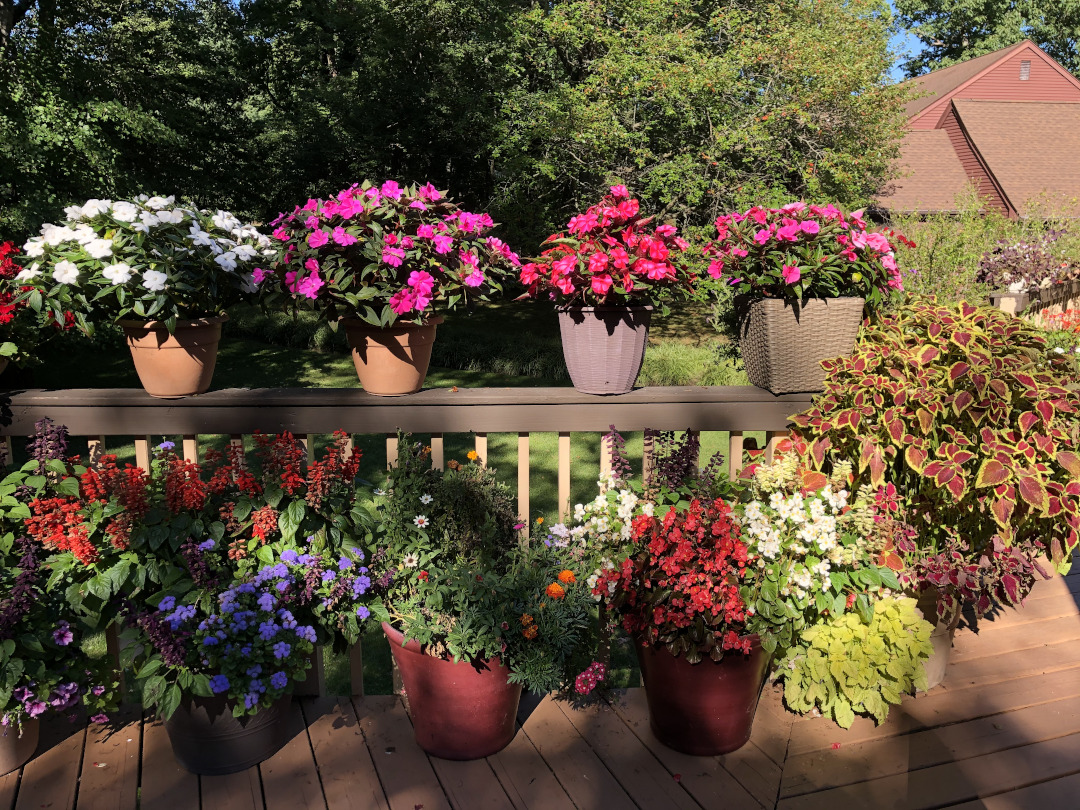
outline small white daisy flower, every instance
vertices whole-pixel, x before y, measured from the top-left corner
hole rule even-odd
[[[418,515],[414,518],[413,523],[419,528],[426,528],[430,523],[429,519],[424,515]]]
[[[419,561],[418,556],[414,553],[410,553],[405,555],[403,559],[403,565],[407,568],[413,568],[417,566]]]
[[[432,502],[433,498],[430,494],[424,494],[419,498],[422,504],[426,505]]]

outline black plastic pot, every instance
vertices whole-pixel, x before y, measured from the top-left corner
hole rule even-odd
[[[285,695],[268,708],[264,708],[254,715],[236,718],[232,714],[232,705],[224,698],[185,697],[178,708],[165,724],[175,756],[182,766],[193,773],[205,775],[220,775],[238,772],[260,763],[274,754],[288,742],[288,717],[292,699],[292,695]]]

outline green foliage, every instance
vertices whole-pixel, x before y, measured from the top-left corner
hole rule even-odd
[[[1076,46],[1077,37],[1080,32],[1080,8],[1073,2],[1044,2],[1028,0],[895,0],[898,24],[912,31],[922,45],[922,50],[903,65],[908,75],[913,76],[1016,44],[1025,39],[1031,39],[1067,69],[1076,72],[1080,67]]]
[[[872,617],[867,620],[855,611],[834,615],[804,630],[797,644],[791,648],[777,666],[777,678],[785,681],[784,697],[788,708],[800,714],[816,708],[843,728],[850,728],[856,713],[871,715],[878,724],[885,721],[891,705],[899,705],[903,694],[927,686],[924,663],[933,650],[929,638],[934,627],[921,617],[912,598],[887,599],[875,602]]]
[[[907,521],[916,529],[921,547],[938,553],[958,542],[964,544],[968,562],[1003,553],[1005,546],[1015,545],[1026,559],[1020,571],[1006,571],[998,578],[985,571],[974,593],[980,613],[990,607],[989,594],[1008,604],[1018,604],[1033,582],[1030,560],[1046,549],[1060,570],[1067,570],[1072,552],[1080,540],[1080,459],[1076,415],[1080,401],[1071,360],[1048,354],[1043,336],[1024,321],[991,308],[960,303],[950,306],[915,300],[864,328],[852,356],[824,362],[827,386],[810,409],[793,417],[799,435],[808,442],[812,461],[820,468],[835,458],[854,463],[858,482],[878,488],[891,481],[906,501]]]

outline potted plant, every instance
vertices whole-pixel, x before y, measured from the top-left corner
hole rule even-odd
[[[821,206],[794,202],[777,209],[755,206],[746,212],[717,217],[717,239],[705,248],[711,260],[707,273],[735,288],[740,348],[750,382],[775,394],[821,390],[824,375],[819,364],[827,358],[850,354],[865,310],[873,311],[904,286],[888,236],[868,232],[860,210],[846,215],[833,205]]]
[[[1071,421],[1080,404],[1073,384],[1075,368],[1071,357],[1048,352],[1043,337],[1027,323],[988,307],[967,304],[942,305],[931,301],[914,301],[876,318],[863,330],[853,356],[825,362],[826,390],[809,409],[793,417],[798,436],[807,444],[810,462],[818,470],[846,461],[854,466],[856,482],[883,489],[908,529],[897,535],[896,551],[906,561],[900,584],[922,599],[928,613],[936,613],[944,633],[954,626],[960,609],[970,605],[980,617],[996,604],[1021,605],[1042,569],[1038,560],[1046,553],[1060,572],[1067,570],[1080,536],[1080,458]]]
[[[183,571],[166,577],[169,582],[164,594],[154,594],[129,614],[125,658],[134,664],[145,706],[163,717],[176,759],[187,769],[198,774],[224,774],[244,770],[273,755],[289,738],[289,712],[293,683],[304,678],[318,634],[317,625],[332,634],[343,631],[349,641],[356,641],[369,614],[365,596],[372,584],[361,551],[344,557],[287,550],[276,563],[246,574],[240,572],[227,551],[210,538],[185,549]]]
[[[295,308],[316,311],[336,330],[339,323],[344,327],[363,389],[375,395],[394,396],[417,392],[423,384],[441,311],[488,300],[501,292],[503,277],[520,261],[503,241],[489,234],[494,224],[488,215],[465,212],[432,185],[402,187],[393,180],[377,186],[367,181],[342,190],[334,198],[314,199],[273,221],[275,239],[281,244],[272,273],[258,272],[255,281],[269,287],[270,302],[289,301]]]
[[[41,333],[39,318],[28,306],[25,300],[20,298],[21,285],[14,280],[22,269],[13,258],[20,252],[13,242],[0,242],[0,374],[13,360],[17,363],[27,362],[33,358],[33,351],[40,341]]]
[[[174,198],[140,196],[130,201],[93,200],[66,208],[63,222],[43,225],[40,234],[26,242],[17,281],[34,289],[24,294],[35,312],[47,311],[56,322],[64,323],[66,311],[72,311],[79,328],[90,335],[95,318],[117,323],[123,330],[141,382],[151,397],[174,398],[205,392],[210,387],[226,307],[253,295],[256,261],[271,249],[268,238],[227,212],[200,210],[176,204]]]
[[[1049,308],[1062,309],[1075,297],[1079,270],[1060,249],[1055,249],[1054,245],[1067,231],[1051,229],[1032,241],[1012,242],[1000,239],[993,248],[981,257],[975,277],[976,282],[987,285],[997,291],[990,293],[990,303],[1008,314],[1020,315],[1034,299],[1042,299],[1042,307],[1034,316],[1045,319],[1050,316]]]
[[[654,225],[652,217],[645,217],[625,186],[615,185],[600,202],[568,221],[567,230],[551,235],[543,242],[541,256],[521,266],[520,279],[530,297],[544,295],[556,304],[567,367],[576,390],[593,394],[621,394],[633,389],[642,364],[654,305],[666,309],[666,301],[692,294],[698,275],[681,261],[688,244],[671,224]]]
[[[0,776],[18,768],[32,756],[37,745],[40,719],[52,712],[70,715],[81,705],[86,706],[94,722],[108,722],[105,712],[115,707],[117,683],[108,658],[90,658],[81,643],[94,626],[75,619],[66,599],[71,578],[62,575],[68,562],[85,570],[94,560],[75,556],[81,550],[66,538],[64,521],[52,522],[48,532],[40,532],[40,505],[78,488],[66,460],[66,432],[47,423],[39,423],[37,435],[31,445],[31,460],[0,481],[0,671]],[[93,527],[79,526],[78,532],[92,533]],[[65,515],[72,524],[79,519]]]
[[[450,462],[446,471],[432,470],[429,449],[401,438],[397,463],[389,472],[386,484],[375,496],[380,518],[377,558],[388,568],[376,585],[386,589],[373,611],[380,618],[400,670],[418,744],[431,755],[452,759],[473,759],[488,756],[505,747],[514,736],[517,704],[523,687],[541,693],[566,688],[572,681],[572,657],[589,636],[591,599],[568,554],[539,542],[530,546],[520,539],[513,501],[506,487],[496,481],[494,472],[478,464]]]

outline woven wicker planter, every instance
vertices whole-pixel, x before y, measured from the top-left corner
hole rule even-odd
[[[852,353],[862,317],[864,299],[846,297],[829,299],[809,299],[799,307],[782,299],[738,300],[740,347],[747,373],[752,384],[776,394],[823,391],[825,374],[819,363],[823,360]]]
[[[575,389],[584,393],[603,395],[622,394],[632,390],[642,367],[652,310],[652,306],[594,307],[567,306],[557,308],[565,362]]]

